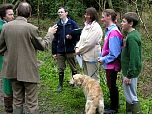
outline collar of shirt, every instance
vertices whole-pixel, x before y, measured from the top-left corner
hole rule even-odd
[[[91,26],[96,22],[94,21],[91,23],[86,23],[88,22],[83,23],[85,24],[85,29],[87,29],[91,28]]]
[[[61,23],[65,25],[68,21],[68,18],[64,19],[66,20],[61,19]]]
[[[105,32],[105,36],[107,36],[111,30],[115,27],[116,27],[116,24],[112,24],[106,28]]]
[[[17,19],[15,20],[22,20],[27,22],[27,19],[25,17],[19,16],[15,18]]]
[[[3,23],[7,23],[5,22],[7,21],[0,19],[0,23],[5,24]]]
[[[106,32],[109,31],[115,27],[116,27],[116,24],[112,24],[106,28]]]

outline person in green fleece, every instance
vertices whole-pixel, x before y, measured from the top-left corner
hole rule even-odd
[[[13,101],[13,96],[12,87],[10,82],[11,81],[3,77],[2,81],[4,96],[4,102],[5,110],[7,114],[12,114],[13,110],[13,105],[12,107]],[[3,23],[4,24],[13,20],[14,18],[13,5],[11,4],[1,4],[0,7],[0,34],[1,32],[3,27]],[[0,71],[2,70],[3,58],[3,57],[4,56],[0,55]]]
[[[141,60],[141,37],[139,33],[135,28],[139,21],[139,18],[137,14],[133,12],[128,12],[123,15],[123,19],[121,24],[122,26],[122,30],[127,32],[126,40],[125,38],[124,40],[124,44],[121,55],[121,60],[123,79],[123,86],[124,92],[126,99],[126,114],[140,114],[142,113],[140,109],[139,102],[137,95],[137,85],[138,77],[140,73],[142,65]]]

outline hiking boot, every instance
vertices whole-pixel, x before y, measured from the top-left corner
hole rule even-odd
[[[137,103],[132,104],[132,114],[142,114],[140,107],[139,102],[135,102]]]
[[[57,89],[57,91],[58,93],[62,91],[63,85],[64,73],[65,72],[60,72],[59,75],[59,83]]]
[[[11,114],[13,113],[13,96],[8,96],[10,97],[4,97],[4,105],[6,113]]]
[[[15,108],[17,109],[13,109],[13,114],[23,114],[23,108]]]
[[[132,104],[129,104],[127,101],[126,103],[126,114],[132,114]]]
[[[110,109],[105,109],[104,112],[104,114],[116,114],[118,113],[114,110]]]

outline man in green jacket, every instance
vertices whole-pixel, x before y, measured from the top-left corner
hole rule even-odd
[[[13,99],[12,95],[13,96],[11,83],[9,82],[11,81],[3,77],[3,85],[2,83],[3,87],[4,97],[4,102],[5,110],[7,114],[12,114],[13,110],[12,103],[13,103]],[[3,24],[7,23],[8,22],[13,20],[14,18],[13,5],[11,4],[2,4],[0,7],[0,33],[2,30]],[[0,55],[0,71],[2,70],[3,58],[4,57]]]
[[[137,83],[138,77],[140,73],[142,64],[141,61],[141,38],[139,33],[135,28],[138,23],[139,19],[137,14],[133,12],[129,12],[125,14],[124,14],[122,23],[122,29],[127,32],[127,36],[124,42],[124,45],[121,56],[121,60],[123,79],[123,84],[124,92],[126,99],[126,114],[141,114],[140,106],[139,105],[139,101],[137,95]]]

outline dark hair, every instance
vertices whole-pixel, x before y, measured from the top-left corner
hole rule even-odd
[[[127,12],[129,13],[125,13],[123,16],[123,18],[127,20],[128,23],[134,22],[133,23],[132,27],[134,27],[138,24],[139,20],[139,18],[137,14],[138,13],[132,12]]]
[[[102,12],[106,14],[106,16],[111,16],[112,21],[115,22],[117,19],[117,13],[112,9],[106,9]]]
[[[29,3],[25,2],[20,2],[17,9],[17,15],[20,16],[27,18],[30,17],[32,10],[31,5]]]
[[[6,10],[11,9],[12,9],[15,7],[11,4],[1,4],[0,7],[0,18],[3,19],[4,19],[4,18],[6,15]]]
[[[58,8],[60,9],[64,9],[65,12],[68,12],[68,9],[65,7],[62,6]]]
[[[98,20],[98,15],[96,9],[93,7],[89,7],[91,8],[87,8],[85,11],[85,13],[89,14],[90,16],[90,18],[92,22],[96,20],[97,22]]]

